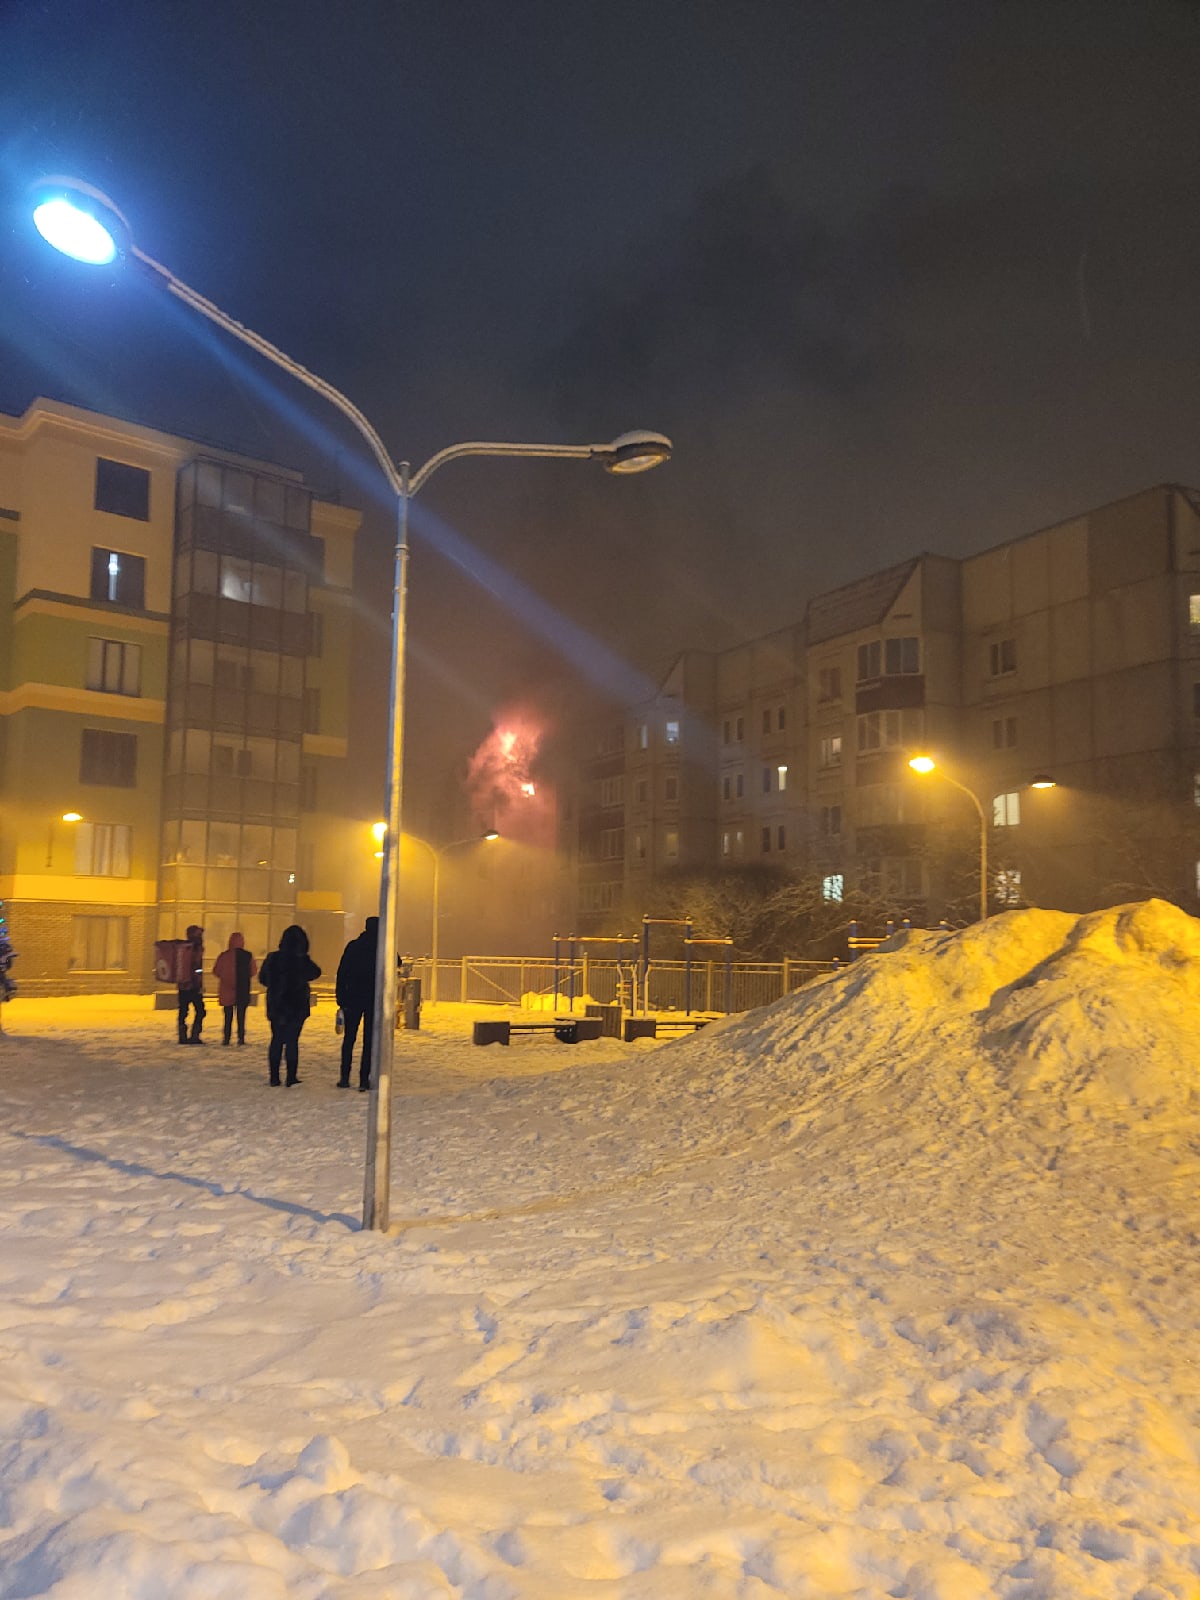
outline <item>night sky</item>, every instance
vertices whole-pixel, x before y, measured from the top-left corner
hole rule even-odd
[[[24,187],[43,172],[74,172],[113,195],[142,249],[355,400],[396,455],[414,463],[462,438],[598,441],[635,426],[669,432],[677,449],[670,466],[624,483],[581,463],[456,462],[429,485],[414,515],[408,812],[423,827],[502,706],[531,696],[548,705],[571,676],[634,693],[674,649],[730,644],[799,618],[809,596],[923,549],[961,556],[1166,479],[1200,484],[1200,7],[1181,0],[744,0],[727,3],[423,0],[1,1],[0,409],[18,413],[39,393],[305,468],[314,484],[372,508],[362,559],[362,750],[385,686],[390,512],[381,480],[337,414],[131,274],[85,268],[53,256],[24,220]]]

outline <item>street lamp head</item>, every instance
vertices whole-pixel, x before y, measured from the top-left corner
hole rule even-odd
[[[909,767],[918,773],[925,774],[933,772],[936,768],[936,763],[933,758],[927,755],[918,755],[911,758],[908,763]]]
[[[68,823],[77,823],[83,820],[82,814],[75,811],[67,811],[62,814],[62,821]]]
[[[673,447],[670,439],[659,433],[643,431],[632,431],[620,435],[609,444],[596,452],[608,472],[620,475],[632,475],[646,471],[670,459]]]
[[[372,832],[373,836],[377,842],[382,842],[386,836],[388,831],[386,822],[380,821],[372,825]]]
[[[490,829],[483,833],[482,837],[483,841],[490,842],[497,839],[501,836],[498,831],[494,829]]]
[[[31,190],[34,223],[42,237],[60,252],[86,264],[107,265],[128,251],[132,239],[128,222],[112,201],[100,191],[78,179],[57,176],[41,179]]]
[[[1050,789],[1056,787],[1056,781],[1053,777],[1043,773],[1038,773],[1030,781],[1030,787],[1036,789]]]

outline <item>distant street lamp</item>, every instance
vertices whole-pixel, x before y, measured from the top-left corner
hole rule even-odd
[[[385,1231],[388,1225],[392,1068],[393,1064],[403,749],[403,711],[406,646],[408,519],[410,501],[441,466],[465,455],[596,460],[613,474],[631,475],[650,469],[671,458],[672,443],[665,435],[644,431],[626,432],[608,443],[573,445],[473,441],[456,444],[439,451],[414,473],[405,460],[395,464],[364,414],[338,390],[303,367],[261,336],[240,324],[134,245],[129,222],[102,191],[73,178],[52,177],[39,181],[33,192],[33,220],[40,234],[56,249],[86,264],[103,265],[128,256],[163,283],[170,293],[334,405],[353,423],[373,454],[397,501],[397,536],[394,550],[392,627],[385,804],[386,826],[381,877],[373,1058],[364,1183],[363,1228]]]
[[[55,822],[53,818],[49,823],[48,831],[46,869],[52,868]],[[84,821],[82,815],[76,811],[68,811],[61,814],[60,820],[65,823],[74,824]]]
[[[440,917],[440,873],[442,857],[451,850],[483,841],[492,842],[501,836],[493,829],[483,833],[449,843],[439,848],[415,835],[405,835],[414,843],[419,845],[430,853],[433,863],[431,940],[430,1003],[436,1003],[438,996],[439,935]]]
[[[970,798],[979,817],[980,829],[979,894],[980,920],[986,922],[988,915],[988,821],[982,802],[972,790],[947,773],[929,755],[918,755],[911,758],[908,764],[912,770],[923,775],[936,771],[943,780]]]

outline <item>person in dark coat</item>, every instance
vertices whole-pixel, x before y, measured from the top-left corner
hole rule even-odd
[[[271,1031],[268,1059],[270,1085],[280,1086],[280,1062],[286,1058],[286,1087],[298,1083],[298,1047],[300,1034],[311,1010],[310,983],[321,975],[321,969],[309,958],[309,938],[300,925],[291,925],[284,930],[277,949],[265,958],[259,973],[259,982],[266,990],[266,1008]]]
[[[245,1018],[250,999],[251,980],[258,971],[258,963],[246,949],[243,934],[234,931],[230,936],[228,946],[217,958],[212,970],[218,981],[218,999],[224,1014],[223,1045],[230,1046],[235,1011],[239,1046],[245,1044]]]
[[[346,945],[339,964],[336,980],[336,998],[344,1020],[339,1088],[350,1089],[354,1052],[360,1024],[363,1032],[358,1088],[362,1093],[370,1089],[372,1035],[373,1031],[379,918],[371,915],[366,920],[363,932]]]
[[[206,1011],[203,997],[204,963],[203,928],[197,925],[188,925],[185,938],[191,947],[188,978],[178,980],[178,1043],[183,1044],[202,1045],[201,1033]],[[189,1009],[192,1013],[190,1036],[188,1029]]]

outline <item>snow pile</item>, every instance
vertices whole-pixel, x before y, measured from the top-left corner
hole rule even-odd
[[[304,1037],[298,1090],[266,1088],[261,1018],[247,1050],[178,1050],[171,1017],[48,1002],[10,1008],[0,1049],[0,1509],[0,1595],[198,1600],[563,1600],[770,1600],[1195,1600],[1200,1591],[1200,1389],[1193,1349],[1200,1308],[1199,924],[1152,901],[1084,917],[1023,911],[956,934],[914,934],[783,1001],[672,1043],[558,1045],[548,1034],[516,1035],[508,1051],[474,1049],[466,1007],[427,1007],[421,1033],[399,1036],[391,1234],[358,1233],[366,1097],[336,1093],[338,1039],[320,1009]]]

